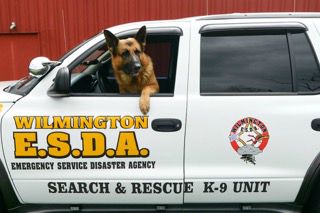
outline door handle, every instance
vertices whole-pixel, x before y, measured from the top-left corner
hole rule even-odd
[[[161,132],[172,132],[180,130],[182,126],[182,122],[178,119],[168,118],[162,118],[160,119],[154,119],[151,124],[153,130]]]
[[[320,118],[318,118],[313,120],[312,119],[311,125],[312,129],[316,131],[320,131]]]

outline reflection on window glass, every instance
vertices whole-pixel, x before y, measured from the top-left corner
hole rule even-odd
[[[308,40],[304,33],[297,33],[291,35],[295,59],[295,64],[296,72],[298,87],[298,91],[303,92],[307,92],[320,90],[320,75],[317,62]]]
[[[72,73],[80,73],[86,70],[88,66],[88,65],[85,64],[85,62],[91,63],[89,62],[93,61],[99,57],[104,53],[106,52],[106,48],[104,45],[103,47],[95,51],[86,58],[77,66],[72,70]]]
[[[253,32],[247,33],[240,32],[218,33],[213,33],[202,35],[201,42],[201,85],[200,89],[202,93],[227,92],[288,92],[292,91],[291,70],[287,39],[285,32],[272,33],[258,32]]]

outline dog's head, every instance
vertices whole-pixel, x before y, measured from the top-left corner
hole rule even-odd
[[[120,70],[127,74],[131,76],[137,76],[142,66],[141,59],[142,53],[143,55],[146,43],[146,27],[144,26],[139,29],[139,30],[134,38],[130,38],[124,39],[119,40],[116,36],[109,31],[104,29],[104,34],[106,39],[106,43],[108,48],[112,55],[113,65],[116,70]]]

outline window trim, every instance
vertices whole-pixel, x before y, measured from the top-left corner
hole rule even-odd
[[[320,94],[320,91],[311,92],[299,92],[297,79],[295,57],[293,43],[291,37],[292,31],[300,31],[305,35],[314,57],[319,71],[320,73],[320,64],[313,46],[309,37],[307,33],[308,29],[304,24],[297,22],[293,22],[289,23],[277,23],[275,27],[275,23],[239,24],[234,25],[230,24],[226,25],[205,25],[201,27],[199,32],[201,35],[205,33],[216,32],[224,32],[237,31],[241,32],[250,31],[265,31],[270,30],[275,31],[282,30],[287,32],[282,35],[285,35],[287,39],[287,43],[290,65],[291,72],[292,90],[291,92],[244,92],[241,93],[237,92],[201,92],[200,88],[201,86],[201,69],[200,72],[200,82],[199,86],[200,96],[281,96],[304,95],[315,95]]]
[[[279,22],[271,23],[267,22],[269,23],[255,23],[235,24],[210,24],[202,26],[199,31],[200,34],[218,31],[234,31],[259,30],[295,30],[308,31],[308,30],[307,26],[299,22],[289,22],[283,23]]]
[[[180,27],[176,27],[172,26],[174,27],[148,27],[147,30],[147,35],[170,35],[183,36],[183,32],[181,28]],[[132,29],[120,32],[114,34],[118,37],[122,37],[131,36],[137,33],[139,29],[140,28],[134,28],[136,29]]]

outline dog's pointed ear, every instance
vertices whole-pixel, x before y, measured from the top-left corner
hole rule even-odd
[[[144,51],[146,44],[146,26],[142,26],[137,33],[135,37],[136,40],[138,41],[142,48],[142,51]]]
[[[116,52],[119,40],[116,36],[109,31],[108,30],[104,30],[104,34],[106,41],[107,46],[110,51],[113,55],[116,55]]]

